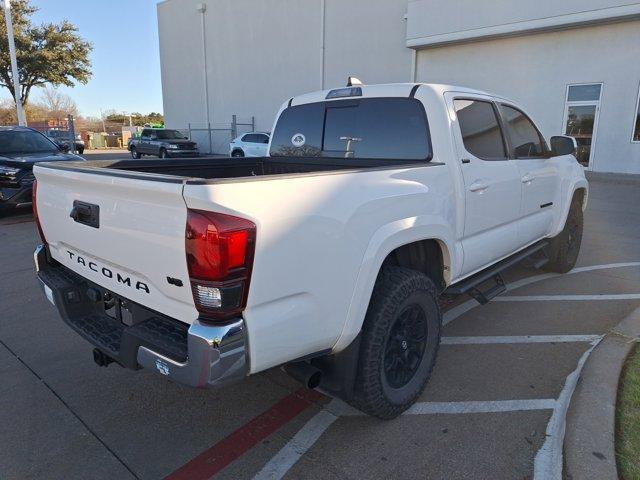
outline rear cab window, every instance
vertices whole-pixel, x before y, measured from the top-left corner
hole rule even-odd
[[[271,157],[289,156],[352,159],[374,159],[379,160],[428,161],[433,157],[426,115],[421,101],[411,98],[393,97],[395,98],[365,98],[327,101],[288,107],[281,113],[272,136],[270,152]]]

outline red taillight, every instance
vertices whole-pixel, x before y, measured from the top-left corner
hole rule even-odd
[[[255,247],[256,225],[252,222],[242,218],[218,213],[196,210],[188,210],[185,245],[190,279],[196,307],[203,317],[219,320],[229,318],[239,314],[246,305]]]
[[[43,244],[47,244],[46,239],[39,219],[37,205],[37,180],[34,180],[32,187],[32,209],[34,221],[35,221],[39,236]]]

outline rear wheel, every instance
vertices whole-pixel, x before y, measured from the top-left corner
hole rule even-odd
[[[543,268],[549,271],[559,273],[567,273],[575,266],[580,249],[583,230],[583,215],[582,206],[579,198],[574,197],[563,229],[557,236],[552,238],[546,250],[549,261]]]
[[[242,150],[238,149],[237,149],[233,151],[231,155],[233,157],[244,157],[244,153]]]
[[[134,159],[139,159],[141,158],[141,154],[139,153],[135,147],[131,147],[130,150],[131,157]]]
[[[392,266],[383,269],[378,277],[362,330],[362,341],[354,394],[354,406],[366,413],[384,419],[394,418],[412,405],[423,391],[434,367],[440,340],[441,318],[436,287],[432,280],[422,273],[404,268]]]

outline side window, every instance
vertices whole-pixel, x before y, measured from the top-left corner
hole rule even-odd
[[[146,129],[144,129],[141,134],[141,137],[144,138],[148,138],[150,135],[150,130]]]
[[[468,152],[479,158],[488,160],[506,159],[506,151],[501,129],[492,103],[485,101],[466,99],[455,99],[454,104],[465,148]]]
[[[257,134],[258,139],[258,143],[267,144],[269,143],[269,138],[268,136],[263,134],[259,134],[258,136]]]
[[[258,136],[256,135],[252,134],[248,134],[243,137],[243,141],[249,143],[257,143],[256,137]]]
[[[501,103],[500,108],[512,146],[515,158],[528,158],[545,157],[546,148],[543,140],[538,130],[532,122],[524,113],[519,110]]]

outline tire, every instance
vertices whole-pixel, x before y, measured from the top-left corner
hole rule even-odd
[[[394,418],[410,407],[424,390],[435,363],[440,341],[442,315],[439,307],[437,290],[433,281],[423,273],[400,267],[390,266],[383,268],[377,280],[363,326],[360,353],[354,391],[353,406],[370,415],[383,419]]]
[[[580,249],[583,232],[583,215],[582,206],[579,198],[574,197],[563,229],[559,234],[551,239],[549,244],[545,250],[549,261],[542,268],[548,271],[558,273],[567,273],[575,266]]]
[[[134,159],[140,159],[142,155],[140,155],[142,154],[136,151],[138,150],[134,147],[131,147],[130,150],[131,157]]]
[[[159,152],[159,158],[164,159],[168,158],[168,155],[166,149],[162,148],[161,148]]]
[[[239,149],[237,149],[232,152],[231,157],[243,157],[245,156],[243,151]]]
[[[78,148],[78,150],[77,150],[79,155],[82,155],[84,151],[84,148]]]

